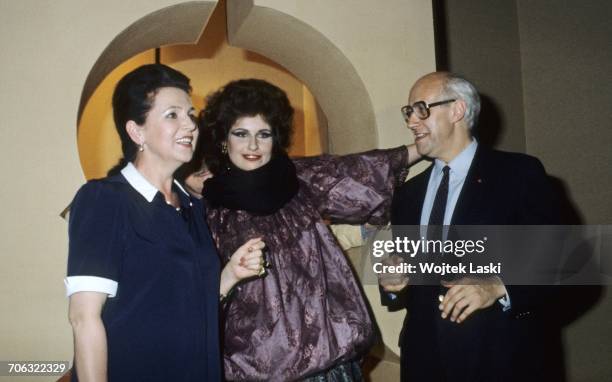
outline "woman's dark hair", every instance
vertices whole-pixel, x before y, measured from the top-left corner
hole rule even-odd
[[[291,138],[293,131],[293,110],[285,92],[276,86],[263,80],[255,79],[244,79],[231,82],[207,98],[207,105],[200,115],[200,132],[203,136],[201,149],[203,151],[205,163],[213,174],[218,174],[224,171],[229,165],[229,158],[222,150],[222,144],[226,141],[231,128],[239,118],[260,116],[271,127],[273,139],[273,156],[286,154],[291,142]]]
[[[138,148],[129,136],[126,129],[126,123],[131,120],[140,125],[144,124],[148,113],[152,107],[157,90],[166,87],[174,87],[190,93],[191,89],[189,78],[177,70],[162,64],[151,64],[141,66],[127,74],[117,83],[113,95],[112,102],[114,122],[121,141],[123,157],[107,174],[112,175],[117,173],[129,162],[135,159]]]

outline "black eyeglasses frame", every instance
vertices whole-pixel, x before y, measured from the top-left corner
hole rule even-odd
[[[456,99],[450,99],[436,102],[429,104],[424,101],[418,101],[411,105],[406,105],[401,108],[401,113],[407,123],[412,113],[415,112],[415,105],[421,105],[422,109],[424,109],[427,115],[423,117],[417,114],[417,117],[422,120],[429,118],[430,114],[430,108],[450,103],[456,101]]]

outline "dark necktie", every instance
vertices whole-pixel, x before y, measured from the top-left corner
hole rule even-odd
[[[449,177],[450,167],[446,165],[443,169],[443,176],[438,188],[436,194],[430,215],[429,224],[427,228],[427,236],[428,240],[443,240],[443,225],[448,196],[449,186]],[[444,253],[436,252],[429,252],[426,260],[435,262],[439,264],[444,259],[440,256]],[[439,285],[440,276],[433,274],[428,279],[429,285]],[[441,296],[445,294],[444,287],[440,286],[436,289]]]
[[[449,186],[449,177],[450,167],[446,165],[443,169],[443,176],[437,191],[434,201],[429,220],[429,225],[439,226],[443,225],[448,196]]]

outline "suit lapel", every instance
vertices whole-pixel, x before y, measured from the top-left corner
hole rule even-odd
[[[479,224],[479,216],[483,216],[480,206],[484,206],[483,202],[485,184],[489,180],[485,173],[486,155],[486,149],[480,144],[478,147],[461,191],[451,219],[451,225],[458,225]]]

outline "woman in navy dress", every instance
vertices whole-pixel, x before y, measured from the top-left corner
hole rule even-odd
[[[219,300],[238,282],[258,275],[262,269],[264,243],[258,238],[247,241],[234,252],[226,266],[222,269],[204,218],[204,207],[198,199],[191,197],[172,176],[179,166],[191,160],[198,135],[190,94],[189,78],[165,65],[144,65],[120,79],[113,96],[113,108],[116,127],[121,139],[124,158],[118,167],[121,171],[104,179],[90,181],[79,190],[72,204],[69,228],[69,253],[66,286],[70,297],[69,318],[73,329],[75,352],[75,369],[72,374],[73,381],[217,381],[222,379],[218,328]]]

